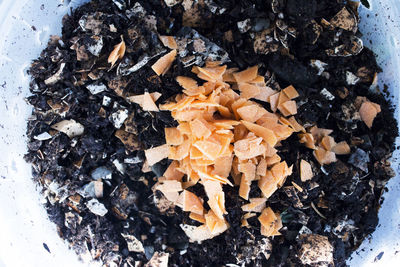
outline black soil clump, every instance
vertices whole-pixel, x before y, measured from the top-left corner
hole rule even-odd
[[[94,0],[63,17],[62,36],[52,36],[47,47],[33,63],[29,71],[32,78],[30,89],[32,94],[27,100],[34,108],[28,123],[28,152],[24,158],[33,165],[33,179],[40,185],[47,200],[46,208],[50,219],[57,225],[59,234],[82,257],[102,261],[108,266],[142,266],[158,252],[169,253],[169,266],[222,266],[228,264],[255,266],[304,266],[299,256],[302,243],[301,234],[315,234],[326,236],[333,247],[333,261],[324,265],[345,266],[345,260],[377,226],[380,201],[387,182],[394,174],[389,162],[398,130],[392,107],[377,87],[376,76],[381,71],[372,52],[361,44],[357,6],[351,1],[312,0],[266,0],[227,1],[217,0],[150,1]],[[166,159],[148,169],[143,167],[145,160],[144,150],[164,144],[164,128],[177,126],[169,112],[147,112],[128,100],[129,96],[155,92],[163,94],[156,104],[161,103],[182,92],[175,76],[192,76],[191,66],[204,64],[207,59],[218,60],[230,67],[246,68],[257,64],[269,87],[278,90],[292,84],[299,91],[297,120],[304,126],[332,129],[335,141],[346,141],[351,147],[351,155],[339,156],[336,163],[321,167],[315,159],[311,151],[298,142],[297,135],[282,142],[279,155],[295,168],[282,189],[268,199],[268,205],[281,214],[284,227],[281,235],[269,240],[272,249],[261,251],[260,245],[265,238],[259,232],[260,225],[256,217],[249,219],[250,228],[241,228],[242,205],[246,203],[238,196],[237,187],[225,187],[227,216],[230,227],[225,233],[201,244],[191,243],[179,226],[183,223],[196,224],[180,208],[171,207],[160,211],[158,204],[163,195],[151,188],[171,162]],[[163,76],[157,76],[151,68],[152,64],[168,50],[159,39],[160,35],[174,36],[178,42],[178,56],[172,68]],[[382,107],[370,130],[359,117],[356,100],[359,96],[366,97]],[[126,55],[111,68],[107,58],[122,37],[126,44]],[[313,165],[314,178],[302,184],[299,174],[299,162],[302,158]],[[53,124],[65,121],[78,128],[68,133],[54,129]],[[302,185],[304,190],[297,193],[297,198],[287,196],[292,182]],[[129,243],[132,237],[140,241],[144,247],[135,252]],[[122,129],[130,141],[124,144],[115,134]],[[200,185],[190,190],[201,196],[206,196]],[[255,186],[250,195],[260,195]],[[262,103],[268,110],[270,104]]]

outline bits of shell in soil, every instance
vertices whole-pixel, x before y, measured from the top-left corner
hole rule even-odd
[[[380,69],[373,54],[360,40],[358,6],[353,2],[321,0],[220,1],[214,0],[150,1],[95,0],[78,8],[63,18],[62,36],[51,36],[47,47],[30,68],[32,95],[27,100],[34,108],[28,123],[28,152],[25,157],[32,165],[34,179],[42,188],[49,217],[57,226],[59,234],[85,260],[98,260],[110,266],[215,266],[229,264],[260,266],[323,264],[341,266],[367,235],[373,232],[378,222],[377,214],[386,183],[394,174],[389,162],[398,130],[391,106],[377,86]]]

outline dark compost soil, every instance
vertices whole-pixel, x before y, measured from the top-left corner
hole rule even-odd
[[[388,163],[398,131],[392,108],[374,84],[374,74],[380,71],[372,52],[360,44],[356,8],[349,2],[346,10],[355,17],[344,18],[356,23],[349,30],[326,24],[344,7],[346,1],[318,0],[211,0],[187,1],[168,7],[163,0],[134,1],[130,0],[93,0],[63,18],[62,37],[53,36],[39,58],[33,62],[30,71],[32,96],[27,98],[34,110],[28,122],[28,151],[25,159],[32,164],[34,180],[40,184],[48,201],[46,206],[50,219],[57,225],[60,236],[69,242],[78,255],[88,254],[108,265],[135,266],[135,262],[146,263],[155,252],[168,252],[170,266],[217,266],[246,263],[251,266],[298,266],[299,232],[326,235],[334,248],[334,266],[344,266],[347,258],[377,226],[380,201],[386,182],[395,174]],[[154,203],[161,196],[150,188],[170,163],[164,160],[152,167],[152,172],[143,173],[144,149],[164,144],[164,128],[177,125],[168,112],[147,112],[126,100],[127,96],[156,91],[162,93],[159,104],[182,91],[174,77],[190,74],[192,64],[201,65],[208,56],[240,69],[258,64],[270,86],[277,89],[293,84],[300,93],[296,118],[301,124],[334,130],[332,136],[351,145],[352,155],[339,156],[336,163],[321,168],[310,151],[293,136],[282,143],[280,156],[295,167],[293,173],[287,180],[285,186],[290,186],[292,181],[301,184],[298,165],[300,158],[313,164],[314,178],[303,184],[304,191],[297,194],[298,198],[288,197],[285,190],[278,190],[267,202],[274,210],[282,213],[283,226],[282,235],[272,239],[272,250],[268,260],[254,248],[263,237],[259,234],[259,223],[256,218],[249,219],[252,228],[240,228],[242,199],[237,195],[237,188],[226,187],[229,229],[224,234],[199,244],[190,243],[179,225],[183,222],[193,223],[180,208],[161,213]],[[188,43],[168,74],[158,77],[150,67],[166,51],[157,34],[177,36]],[[355,114],[354,102],[357,96],[364,96],[383,107],[370,130]],[[50,128],[54,123],[71,118],[84,126],[84,133],[71,138]],[[121,40],[122,34],[127,46],[125,57],[111,71],[107,59],[109,54]],[[128,149],[114,134],[119,125],[117,114],[130,114],[124,125],[133,139]],[[129,252],[125,238],[121,234],[135,236],[144,245],[144,253]],[[326,64],[321,71],[309,63],[318,60]],[[55,83],[47,80],[59,70],[64,65]],[[92,94],[90,85],[101,86],[102,92]],[[322,214],[324,219],[310,206],[312,202]],[[258,195],[258,189],[254,188],[250,195]],[[201,196],[201,187],[194,189]],[[108,213],[99,215],[105,208]]]

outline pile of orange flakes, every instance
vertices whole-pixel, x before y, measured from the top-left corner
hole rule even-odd
[[[180,124],[177,128],[165,128],[166,145],[150,149],[145,151],[148,164],[152,165],[166,156],[173,161],[155,186],[165,197],[190,214],[190,218],[203,224],[199,226],[180,225],[192,242],[198,242],[215,237],[228,229],[229,225],[224,217],[227,213],[225,206],[225,196],[222,185],[239,186],[239,196],[250,202],[243,207],[242,227],[250,227],[247,220],[260,212],[258,219],[261,224],[261,234],[269,237],[279,235],[282,225],[280,214],[265,206],[268,198],[285,183],[286,178],[292,174],[292,166],[288,166],[277,153],[281,142],[297,131],[301,143],[314,151],[314,156],[321,165],[336,162],[336,155],[350,154],[350,146],[345,142],[336,143],[330,135],[332,130],[311,127],[308,131],[298,123],[293,115],[297,113],[296,99],[299,95],[294,87],[290,86],[278,92],[266,86],[263,76],[258,75],[258,66],[252,67],[240,72],[235,68],[228,69],[217,62],[207,62],[205,67],[193,67],[192,72],[205,81],[201,86],[193,78],[178,76],[176,80],[183,89],[183,94],[175,96],[175,101],[159,106],[160,110],[170,110],[173,118]],[[187,189],[198,183],[202,184],[207,195],[209,210],[205,209],[203,200]],[[301,181],[307,181],[313,177],[311,165],[303,159],[300,164]],[[161,70],[157,69],[156,74],[166,73],[177,53],[168,53],[164,59],[168,63],[158,62],[152,67],[164,66]],[[259,198],[248,198],[252,182],[257,182],[262,194]],[[271,113],[259,104],[248,99],[255,99],[270,103]],[[292,182],[297,190],[302,190],[300,186]],[[228,179],[230,174],[233,178],[233,183]]]

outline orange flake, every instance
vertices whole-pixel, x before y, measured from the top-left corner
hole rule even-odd
[[[281,157],[277,154],[275,154],[273,155],[265,158],[266,162],[266,163],[268,167],[272,166],[280,162],[281,161]]]
[[[277,218],[280,217],[279,213],[278,216],[277,216],[270,207],[268,207],[263,210],[261,214],[258,218],[261,224],[264,228],[262,232],[264,232],[262,234],[269,237],[270,236],[277,235],[279,234],[278,230],[282,227],[280,219]]]
[[[303,192],[303,190],[299,185],[292,181],[291,184],[292,182],[292,184],[299,192]]]
[[[215,160],[218,156],[220,153],[222,147],[221,145],[217,143],[204,140],[205,141],[198,141],[193,144],[199,151],[209,159],[211,160]]]
[[[218,106],[218,110],[222,117],[227,118],[229,119],[233,117],[233,115],[230,111],[229,108],[228,108],[224,106]]]
[[[334,131],[330,129],[319,128],[316,126],[312,126],[309,131],[313,136],[314,140],[318,142],[325,136],[331,135],[330,134]]]
[[[212,175],[207,173],[207,171],[197,170],[197,172],[200,178],[204,180],[213,181],[218,182],[224,184],[228,184],[232,186],[233,186],[229,180],[228,178],[219,176],[219,175],[214,174]]]
[[[258,72],[258,66],[254,66],[240,72],[233,73],[233,75],[237,83],[246,83],[251,81],[257,78]]]
[[[168,157],[171,159],[177,160],[181,160],[185,158],[189,155],[191,144],[190,140],[185,140],[182,144],[177,147],[171,147],[170,150],[171,151]]]
[[[218,234],[223,232],[228,229],[228,224],[224,218],[219,218],[211,209],[205,216],[206,224],[212,235],[217,234]]]
[[[204,157],[204,156],[196,147],[192,146],[191,145],[190,152],[190,159],[200,159]]]
[[[243,178],[244,176],[244,179],[248,181],[252,181],[255,180],[256,169],[256,165],[253,163],[249,161],[247,162],[239,163],[238,170],[245,175],[241,177]]]
[[[181,172],[177,169],[179,166],[179,162],[177,161],[172,161],[171,163],[164,173],[163,176],[164,177],[168,180],[174,180],[181,181],[184,175],[185,174]]]
[[[163,56],[154,63],[151,68],[153,69],[153,70],[158,76],[163,75],[168,71],[175,59],[177,54],[177,50],[175,49],[173,50],[172,50],[167,54]]]
[[[287,118],[288,122],[292,125],[291,126],[295,131],[296,132],[306,132],[303,126],[299,124],[296,120],[294,116]]]
[[[174,145],[176,146],[182,144],[184,140],[183,136],[180,131],[176,128],[165,128],[165,139],[167,144],[170,145]]]
[[[320,147],[317,147],[317,148],[313,153],[318,162],[322,165],[326,164],[330,164],[337,161],[336,157],[334,152],[328,151]]]
[[[233,75],[233,73],[238,71],[238,68],[229,68],[231,69],[227,69],[223,75],[223,81],[226,82],[236,82],[236,80]]]
[[[265,198],[250,198],[250,203],[248,204],[246,204],[241,207],[244,212],[257,212],[255,213],[263,212],[261,211],[265,208],[267,199]]]
[[[300,177],[302,182],[305,182],[312,179],[313,178],[313,174],[311,164],[306,161],[302,159],[300,163]]]
[[[251,218],[257,215],[254,213],[247,213],[243,215],[241,221],[241,227],[245,227],[250,228],[250,226],[247,220],[250,218]]]
[[[244,175],[242,175],[242,176],[239,189],[239,196],[247,200],[248,200],[249,194],[251,188],[250,186],[251,182],[247,181],[244,177]]]
[[[260,88],[257,86],[252,84],[244,83],[243,83],[238,84],[238,85],[240,93],[240,96],[246,99],[249,99],[254,97],[260,94],[261,92]]]
[[[279,110],[283,113],[285,112],[282,112],[283,109],[288,112],[285,114],[293,115],[297,114],[297,106],[295,101],[287,101],[282,104],[282,108]],[[286,116],[288,115],[283,114]]]
[[[298,134],[298,135],[300,139],[299,141],[300,143],[304,143],[306,147],[312,149],[316,149],[314,137],[311,133],[305,133],[301,134]]]
[[[185,122],[193,120],[196,118],[203,117],[204,113],[204,111],[199,109],[185,109],[187,110],[177,111],[172,111],[171,114],[174,119],[178,121],[182,121]]]
[[[165,46],[171,49],[178,49],[178,46],[176,42],[174,37],[172,36],[159,36],[159,38],[163,44]]]
[[[263,194],[267,199],[278,189],[276,181],[274,177],[273,176],[271,171],[267,171],[265,176],[261,177],[262,178],[258,181],[258,185]]]
[[[360,106],[359,113],[361,118],[367,126],[369,128],[371,128],[373,124],[373,122],[378,113],[380,113],[381,110],[379,105],[368,101],[362,103],[361,108]]]
[[[167,158],[169,153],[169,145],[165,144],[160,146],[145,150],[145,155],[148,162],[149,166],[151,166],[165,158]]]
[[[205,224],[206,222],[204,215],[200,215],[192,212],[189,214],[189,218],[191,219],[199,222]]]
[[[321,141],[320,146],[321,144],[323,148],[328,151],[331,151],[332,149],[336,144],[336,142],[335,142],[333,137],[329,136],[324,136]]]
[[[267,111],[263,108],[255,104],[251,104],[253,105],[249,105],[243,106],[237,109],[237,112],[242,119],[249,122],[255,122],[260,119],[263,115],[267,113]]]
[[[191,130],[191,131],[195,137],[199,138],[197,139],[203,138],[207,138],[211,135],[212,131],[213,130],[211,125],[208,122],[201,118],[196,118],[196,119],[190,122],[189,123]]]
[[[222,76],[226,70],[227,65],[222,65],[224,66],[210,67],[204,67],[206,68],[197,67],[198,72],[199,70],[198,77],[201,79],[214,82],[220,80],[222,81]]]
[[[247,137],[248,132],[247,128],[242,124],[239,125],[234,128],[234,139],[235,141],[239,141],[245,138],[246,135]]]
[[[126,46],[122,35],[121,36],[121,41],[119,44],[115,45],[113,50],[110,54],[108,58],[108,63],[111,63],[111,69],[117,61],[118,59],[122,59],[124,55],[126,50]]]
[[[332,148],[332,152],[333,152],[338,155],[345,155],[350,154],[351,150],[349,145],[348,145],[346,141],[343,141],[338,143]]]
[[[275,93],[277,94],[270,95],[269,99],[270,107],[271,105],[271,110],[274,112],[276,112],[278,107],[278,102],[280,94],[280,93]]]
[[[223,177],[228,177],[230,172],[232,168],[233,155],[225,157],[220,157],[215,160],[214,169],[212,174],[214,174]]]
[[[237,141],[234,144],[234,150],[235,156],[236,156],[241,160],[250,159],[264,154],[265,152],[265,147],[261,145],[260,145],[262,141],[262,138],[257,138],[253,140],[245,139]]]
[[[189,211],[199,215],[203,215],[204,214],[204,210],[203,205],[200,199],[193,193],[186,190],[183,190],[183,210],[185,211]]]
[[[264,176],[266,175],[267,167],[267,163],[265,159],[263,157],[258,164],[257,167],[256,174],[260,176]]]
[[[291,85],[282,90],[285,95],[290,99],[293,99],[298,97],[299,95],[295,88]]]
[[[256,124],[245,121],[242,120],[241,122],[248,130],[252,132],[256,135],[263,138],[271,147],[274,147],[276,145],[277,141],[277,139],[273,131],[270,130],[264,127],[260,126]]]
[[[269,87],[264,85],[256,85],[259,87],[260,91],[260,93],[252,98],[265,102],[269,102],[270,100],[270,96],[276,94],[276,91]]]
[[[177,127],[177,128],[180,132],[182,135],[185,135],[190,136],[191,135],[191,131],[189,123],[185,122],[180,122],[178,126]]]
[[[183,88],[190,91],[195,90],[199,87],[198,86],[197,81],[191,78],[183,76],[178,76],[177,75],[176,80],[182,88]]]
[[[264,76],[258,75],[256,75],[258,76],[254,79],[250,81],[249,82],[249,83],[258,84],[265,85],[265,80]]]

